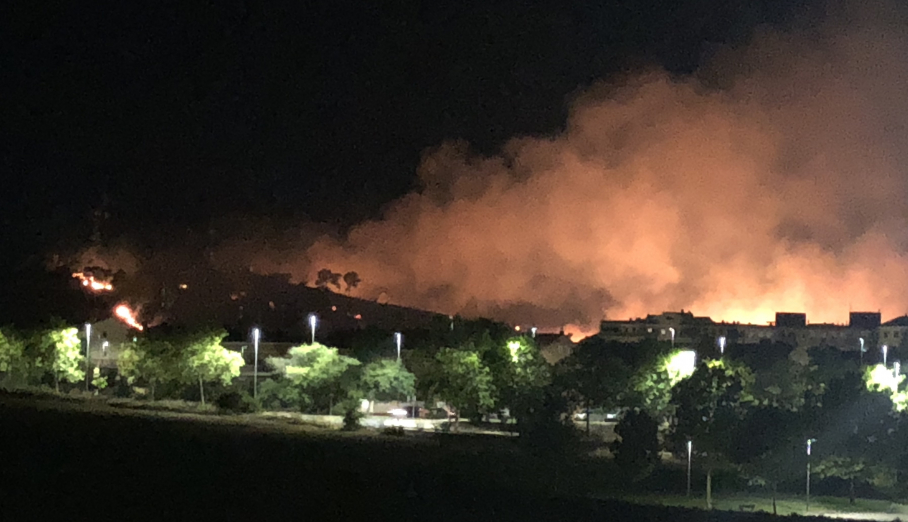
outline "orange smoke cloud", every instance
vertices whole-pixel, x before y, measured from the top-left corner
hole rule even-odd
[[[275,269],[312,282],[320,268],[358,272],[363,281],[352,294],[441,312],[491,316],[516,323],[586,330],[604,317],[625,317],[683,308],[721,320],[761,323],[772,320],[775,311],[806,311],[812,321],[845,322],[849,310],[881,310],[888,317],[908,311],[906,246],[908,242],[908,132],[908,104],[902,91],[908,83],[908,40],[876,24],[872,29],[828,29],[829,36],[802,40],[792,36],[765,34],[750,49],[722,54],[696,78],[679,80],[657,72],[641,75],[620,87],[598,85],[576,100],[564,132],[551,138],[515,138],[493,157],[475,156],[465,143],[446,143],[426,155],[418,172],[424,188],[397,201],[381,220],[363,223],[342,239],[324,236],[288,262],[286,250],[264,256]]]

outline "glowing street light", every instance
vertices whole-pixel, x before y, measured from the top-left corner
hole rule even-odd
[[[669,327],[669,329],[671,337],[671,344],[672,348],[674,348],[675,338],[675,330],[673,327]]]
[[[256,327],[253,329],[254,351],[254,398],[257,398],[257,377],[258,357],[259,345],[260,333],[260,329]]]
[[[317,323],[317,316],[314,314],[310,314],[308,318],[309,320],[309,324],[311,332],[311,344],[315,344],[315,338]]]
[[[726,344],[726,337],[721,335],[718,339],[718,344],[720,351],[720,355],[724,355],[724,351]]]
[[[810,459],[812,447],[812,443],[818,441],[812,438],[806,440],[807,467],[806,490],[806,506],[805,513],[809,512],[810,502],[810,488],[811,468],[811,464]]]
[[[86,350],[86,380],[85,384],[86,388],[86,391],[88,391],[91,379],[90,374],[90,347],[91,331],[92,327],[90,323],[85,323]]]
[[[400,332],[395,332],[394,336],[396,344],[397,354],[397,360],[399,364],[401,357],[402,335]]]
[[[860,347],[860,364],[862,367],[863,363],[863,355],[866,351],[865,345],[865,341],[863,337],[861,337],[860,339],[859,337]]]
[[[687,443],[687,451],[688,455],[687,472],[687,496],[690,497],[691,493],[691,474],[692,452],[692,440],[688,438]]]
[[[531,334],[534,339],[536,337],[537,327],[536,328],[535,326],[531,328]]]
[[[888,347],[889,346],[884,344],[881,349],[882,349],[883,359],[883,366],[887,366]]]

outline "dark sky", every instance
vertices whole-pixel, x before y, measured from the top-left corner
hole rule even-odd
[[[569,96],[595,80],[651,64],[679,73],[692,72],[717,43],[743,43],[759,24],[813,23],[824,12],[821,2],[781,0],[743,0],[559,2],[559,8],[522,2],[246,2],[239,0],[187,2],[4,2],[0,10],[0,152],[4,261],[14,265],[27,256],[37,259],[58,244],[74,245],[89,239],[92,211],[103,207],[110,216],[103,232],[109,237],[127,234],[157,245],[187,229],[202,230],[225,215],[268,216],[287,224],[307,219],[345,226],[378,214],[383,205],[415,188],[415,170],[422,151],[449,139],[465,139],[480,150],[491,151],[514,135],[554,133],[563,125]]]

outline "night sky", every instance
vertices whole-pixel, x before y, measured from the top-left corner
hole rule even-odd
[[[0,166],[4,187],[0,204],[6,271],[37,263],[60,247],[74,248],[90,239],[93,211],[107,212],[103,232],[105,239],[128,236],[154,249],[186,231],[203,232],[223,217],[268,217],[279,223],[322,222],[343,228],[378,215],[385,204],[417,188],[415,172],[422,152],[447,140],[464,139],[479,151],[491,152],[514,135],[547,135],[562,128],[572,94],[597,80],[655,65],[677,74],[691,73],[718,44],[742,45],[762,23],[778,27],[813,24],[826,9],[820,2],[775,0],[666,2],[646,1],[560,3],[561,8],[518,2],[415,3],[311,2],[264,3],[229,1],[211,2],[11,2],[0,7],[0,116]]]

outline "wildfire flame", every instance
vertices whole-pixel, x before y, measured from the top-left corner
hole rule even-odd
[[[100,281],[93,275],[82,272],[76,272],[71,275],[74,278],[80,279],[82,286],[94,292],[105,292],[112,291],[113,287],[111,283],[103,281]]]
[[[141,331],[145,328],[136,320],[136,314],[127,304],[121,304],[115,307],[114,312],[115,316],[129,326],[137,330]]]

